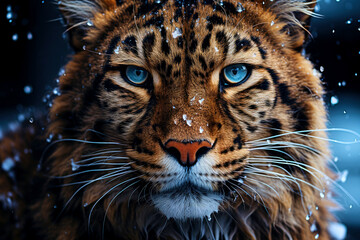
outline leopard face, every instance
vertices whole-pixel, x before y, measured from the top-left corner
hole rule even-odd
[[[308,166],[324,171],[326,163],[307,147],[326,154],[326,146],[316,138],[308,137],[309,130],[324,128],[325,113],[321,97],[323,93],[319,78],[313,74],[312,65],[298,51],[305,36],[300,27],[279,16],[281,7],[270,1],[208,1],[161,1],[147,2],[137,1],[126,3],[111,1],[99,1],[93,6],[98,9],[89,22],[85,21],[83,29],[75,29],[72,38],[84,34],[80,41],[73,43],[78,50],[73,60],[68,66],[60,84],[62,95],[55,100],[52,110],[53,125],[50,130],[55,131],[59,125],[77,128],[76,137],[93,142],[116,143],[117,150],[109,153],[110,146],[91,144],[62,145],[62,150],[71,148],[71,157],[53,166],[65,166],[62,175],[73,173],[68,159],[78,162],[82,171],[81,157],[103,151],[102,163],[126,165],[129,173],[121,176],[115,175],[108,187],[97,181],[83,188],[83,202],[94,203],[99,199],[108,197],[105,193],[112,189],[126,189],[121,197],[115,194],[109,196],[111,203],[147,194],[146,200],[168,218],[185,220],[203,218],[226,209],[235,209],[241,204],[248,207],[277,206],[283,211],[295,206],[300,202],[299,191],[306,193],[315,191],[304,182],[317,178],[313,172],[306,171]],[[71,23],[71,13],[71,2],[65,2],[63,8]],[[62,130],[61,135],[74,138],[74,133]],[[308,198],[317,201],[321,198],[316,192]],[[309,134],[320,137],[325,135],[320,131]],[[103,175],[92,174],[88,179],[96,179]],[[109,168],[98,164],[99,169]],[[298,180],[291,181],[290,175]],[[304,134],[290,135],[295,132]]]

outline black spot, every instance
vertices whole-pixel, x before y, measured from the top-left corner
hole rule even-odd
[[[206,71],[207,69],[207,65],[204,57],[200,55],[199,56],[199,61],[201,65],[203,70]]]
[[[282,125],[278,119],[272,118],[271,119],[263,120],[260,123],[265,125],[270,128],[270,132],[271,136],[275,136],[280,134],[281,133]]]
[[[120,40],[120,37],[119,36],[115,36],[110,42],[110,43],[106,52],[106,54],[112,54],[117,44]]]
[[[121,87],[113,83],[112,80],[108,79],[106,79],[103,84],[104,84],[104,89],[109,92],[112,91],[120,90],[121,88]]]
[[[182,17],[182,12],[181,8],[177,8],[179,9],[176,9],[174,16],[175,23],[176,22],[178,22],[179,18]]]
[[[181,56],[180,55],[176,55],[174,59],[174,61],[176,64],[180,64],[181,62]]]
[[[223,52],[224,58],[226,57],[228,50],[228,46],[229,48],[226,35],[224,31],[220,31],[216,33],[216,39],[219,44],[223,47]]]
[[[164,40],[163,38],[161,45],[161,49],[163,53],[167,56],[170,52],[170,48],[168,43],[165,38]]]
[[[245,39],[239,40],[241,39],[237,39],[235,42],[235,52],[233,53],[236,53],[240,51],[240,50],[244,50],[245,51],[249,50],[251,46],[251,42],[249,40]]]
[[[169,78],[171,75],[173,66],[170,64],[167,66],[166,74],[166,78],[167,76]]]
[[[279,80],[279,76],[278,75],[274,70],[270,68],[266,68],[266,69],[270,75],[274,83],[274,84],[278,84]]]
[[[213,29],[213,24],[209,23],[208,25],[207,23],[206,29],[207,29],[211,32]]]
[[[202,43],[202,51],[204,51],[209,48],[210,45],[211,33],[210,33],[206,35]]]
[[[215,63],[213,62],[215,61],[211,61],[209,64],[209,68],[212,69],[213,69]]]
[[[152,52],[155,41],[155,34],[153,33],[149,33],[151,34],[146,35],[143,40],[143,50],[145,58],[146,59],[148,59],[150,54],[152,53],[150,52]]]
[[[183,39],[180,35],[180,37],[178,37],[177,44],[179,48],[183,48]]]
[[[186,55],[185,60],[187,66],[192,66],[193,65],[193,61],[188,55],[187,57]]]
[[[137,50],[136,40],[135,36],[131,35],[127,37],[126,37],[124,41],[121,42],[125,45],[124,50],[128,52],[129,51],[130,51],[136,55],[138,54],[138,48]]]
[[[157,17],[152,17],[152,18],[145,22],[144,27],[148,27],[154,25],[155,25],[155,26],[160,28],[163,25],[164,21],[164,17],[162,16],[155,16]]]
[[[189,51],[192,53],[194,53],[197,47],[198,43],[196,39],[193,39],[191,42],[190,46],[189,47]]]
[[[228,152],[228,150],[226,149],[220,152],[222,154],[227,154]]]
[[[254,132],[259,128],[256,126],[249,126],[251,125],[247,126],[247,130],[253,133]]]
[[[259,114],[259,118],[264,118],[266,114],[266,112],[262,111],[257,114]]]
[[[240,135],[236,135],[238,136],[235,138],[234,137],[233,143],[238,145],[238,149],[241,149],[243,144],[242,139]]]
[[[268,90],[270,85],[269,81],[267,79],[263,79],[261,83],[257,85],[256,86],[257,89],[264,90]]]
[[[260,53],[263,60],[264,59],[265,60],[267,56],[267,54],[266,49],[265,51],[262,47],[258,47]]]
[[[291,107],[291,106],[296,104],[296,100],[295,99],[291,97],[291,94],[289,88],[285,83],[282,83],[278,85],[278,91],[280,95],[280,99],[282,100],[282,104],[283,103]]]
[[[250,104],[249,109],[256,110],[258,108],[257,105],[253,105],[255,104],[251,105]]]
[[[308,130],[310,124],[309,122],[310,118],[309,117],[306,113],[307,113],[307,109],[304,107],[300,107],[297,111],[293,112],[293,118],[297,119],[297,122],[295,126],[294,127],[296,131]]]
[[[270,100],[266,99],[268,100],[265,100],[265,105],[268,107],[272,106],[271,105],[271,104]]]
[[[176,78],[180,76],[180,70],[177,70],[179,71],[175,71],[173,74],[173,77]]]
[[[166,70],[166,67],[167,65],[165,60],[162,60],[160,64],[160,66],[159,70],[164,71]]]
[[[213,25],[223,25],[225,24],[224,20],[220,17],[216,15],[211,15],[213,16],[208,16],[207,15],[206,20],[209,22]]]
[[[260,42],[260,41],[259,37],[253,36],[251,36],[251,40],[253,41],[258,45],[262,44]]]

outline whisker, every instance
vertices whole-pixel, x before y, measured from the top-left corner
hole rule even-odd
[[[290,131],[282,129],[273,128],[263,127],[268,129],[285,132],[285,133],[274,135],[268,137],[250,141],[246,142],[247,144],[260,141],[268,140],[279,137],[294,134],[296,135],[308,137],[322,140],[341,144],[352,144],[359,143],[359,141],[358,140],[352,141],[342,141],[334,139],[327,138],[314,136],[306,134],[306,133],[319,132],[329,132],[336,131],[348,133],[352,134],[357,137],[360,138],[360,134],[354,131],[348,129],[338,128],[315,129],[309,130],[294,131]]]
[[[93,211],[95,207],[106,195],[114,189],[122,185],[123,184],[140,177],[143,176],[142,174],[141,176],[137,176],[126,180],[121,182],[122,183],[116,184],[116,185],[112,187],[107,191],[95,202],[90,211],[88,219],[88,229],[90,229],[90,225],[91,217]]]
[[[115,199],[122,193],[127,189],[133,185],[139,182],[141,180],[137,180],[139,181],[136,181],[130,184],[117,193],[112,199],[108,205],[105,212],[103,222],[102,235],[102,239],[104,239],[104,234],[106,217],[110,206]],[[139,177],[135,177],[138,178],[142,176],[137,176]]]

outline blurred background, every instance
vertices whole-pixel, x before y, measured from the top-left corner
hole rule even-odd
[[[12,129],[21,121],[35,121],[36,112],[44,110],[51,104],[51,96],[57,93],[57,79],[63,67],[70,58],[72,51],[67,42],[60,15],[56,7],[55,1],[43,0],[0,0],[0,20],[2,47],[2,58],[0,81],[0,138],[8,129]],[[327,93],[325,100],[329,113],[328,128],[344,128],[360,133],[360,0],[320,0],[315,10],[323,17],[312,19],[311,30],[313,37],[306,50],[315,66],[323,75],[322,79]],[[334,163],[341,174],[340,185],[358,201],[360,201],[360,143],[355,144],[331,143]],[[348,227],[348,240],[360,239],[360,207],[343,192],[339,191],[340,197],[339,201],[343,206],[343,211],[337,213],[338,218]],[[355,141],[356,136],[339,130],[329,131],[329,138],[346,142]]]

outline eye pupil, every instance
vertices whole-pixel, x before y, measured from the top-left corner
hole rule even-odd
[[[233,75],[237,75],[239,69],[238,68],[234,68],[232,71],[232,73]]]

